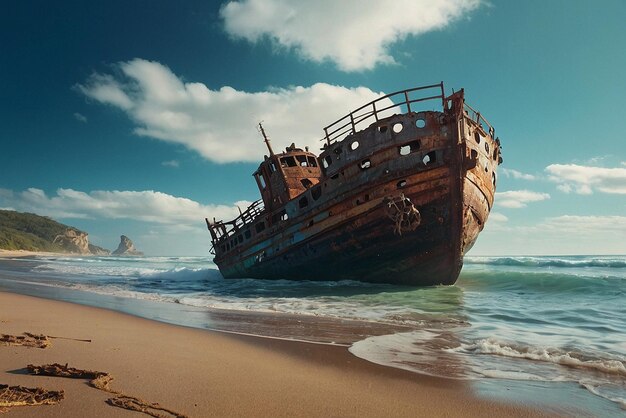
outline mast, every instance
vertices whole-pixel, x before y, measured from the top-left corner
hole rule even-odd
[[[263,137],[270,154],[270,156],[274,156],[274,153],[271,147],[269,138],[267,136],[265,132],[261,122],[259,122],[259,128],[261,133]]]

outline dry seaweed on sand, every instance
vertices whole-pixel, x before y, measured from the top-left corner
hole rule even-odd
[[[119,395],[116,397],[107,399],[106,402],[110,405],[134,411],[141,412],[154,417],[161,418],[168,418],[172,417],[181,418],[186,416],[160,406],[158,403],[148,403],[138,398],[129,396]]]
[[[150,403],[139,398],[127,395],[110,387],[113,377],[109,374],[105,372],[86,370],[69,367],[68,364],[63,365],[57,363],[48,365],[36,366],[31,364],[27,366],[30,374],[71,378],[88,379],[91,386],[117,396],[107,399],[106,402],[110,405],[134,411],[141,412],[154,417],[161,418],[187,418],[182,414],[160,406],[158,403]]]
[[[0,343],[6,345],[23,346],[39,348],[43,349],[49,347],[51,343],[47,335],[39,334],[39,335],[26,332],[24,332],[23,335],[17,336],[6,334],[0,334]]]
[[[29,388],[21,386],[11,386],[0,384],[0,413],[5,411],[10,407],[36,405],[50,405],[58,403],[64,398],[64,391],[51,391],[40,388]]]

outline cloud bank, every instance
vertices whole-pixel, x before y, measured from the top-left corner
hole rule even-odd
[[[55,195],[48,196],[42,189],[30,188],[23,191],[16,192],[8,189],[0,189],[0,207],[7,207],[18,211],[31,212],[60,219],[128,219],[164,225],[202,225],[203,218],[231,219],[238,215],[237,204],[243,210],[251,203],[246,201],[236,202],[234,206],[224,205],[204,205],[189,199],[175,196],[155,191],[98,191],[84,192],[71,189],[58,189]]]
[[[546,193],[535,192],[527,190],[518,190],[516,191],[508,191],[496,193],[495,204],[501,207],[510,208],[521,208],[526,207],[528,203],[546,200],[550,198],[550,195]]]
[[[348,88],[321,83],[306,87],[277,88],[261,92],[244,92],[227,86],[217,90],[212,90],[202,83],[184,82],[168,68],[162,64],[141,59],[117,63],[118,75],[94,74],[84,83],[76,85],[76,89],[92,100],[115,107],[125,112],[136,124],[135,133],[139,135],[179,144],[197,152],[208,160],[222,163],[240,161],[258,162],[267,151],[261,138],[256,129],[257,122],[262,121],[276,151],[294,142],[301,147],[309,146],[313,152],[320,148],[323,128],[358,107],[383,95],[364,87]]]
[[[524,255],[595,254],[624,254],[626,250],[626,243],[623,239],[626,234],[626,216],[595,216],[564,215],[553,217],[548,217],[531,225],[514,225],[514,222],[492,222],[491,217],[473,250],[472,254]]]
[[[358,71],[372,69],[377,65],[394,63],[395,59],[390,52],[391,45],[410,36],[418,36],[427,32],[441,29],[466,16],[481,5],[481,0],[344,0],[339,2],[330,0],[309,1],[305,0],[242,0],[228,2],[220,11],[225,31],[233,37],[254,43],[269,38],[275,45],[288,49],[293,49],[301,58],[315,62],[332,61],[343,71]]]
[[[557,183],[560,190],[566,193],[575,192],[579,194],[592,194],[594,190],[605,193],[616,194],[626,194],[626,168],[610,168],[586,166],[571,164],[553,164],[548,166],[545,170],[549,175],[549,179]]]

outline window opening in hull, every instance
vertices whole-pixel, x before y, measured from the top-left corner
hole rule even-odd
[[[435,151],[431,151],[431,152],[425,155],[422,160],[423,164],[427,166],[432,164],[436,162],[436,153]]]

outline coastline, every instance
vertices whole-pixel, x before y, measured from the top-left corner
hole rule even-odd
[[[91,339],[91,343],[53,338],[51,347],[44,349],[0,345],[0,383],[65,391],[67,397],[57,405],[11,408],[11,416],[36,416],[44,413],[48,416],[131,416],[129,411],[113,407],[103,402],[111,395],[86,385],[85,380],[35,376],[23,373],[27,364],[68,363],[72,367],[108,372],[114,377],[113,388],[190,416],[512,416],[551,416],[549,412],[475,397],[466,383],[427,376],[376,365],[352,356],[344,347],[218,333],[157,322],[103,309],[4,292],[0,293],[0,328],[2,333],[20,335],[24,332],[80,339]]]
[[[91,254],[87,255],[83,255],[75,253],[65,253],[47,252],[39,251],[17,250],[10,250],[0,249],[0,259],[5,258],[21,258],[25,257],[48,256],[56,256],[73,257],[88,256],[92,256]]]

